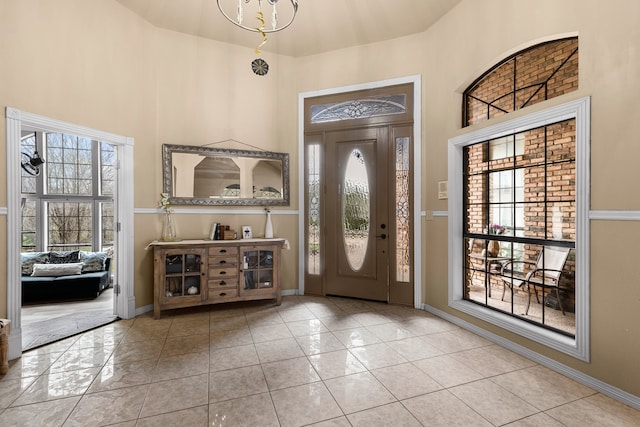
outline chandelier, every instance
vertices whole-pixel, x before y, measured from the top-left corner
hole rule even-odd
[[[288,0],[291,5],[291,10],[288,14],[288,21],[282,23],[278,21],[278,17],[277,4],[279,0],[237,0],[236,19],[233,19],[225,9],[224,3],[228,9],[231,1],[220,0],[216,0],[217,5],[221,12],[230,22],[239,27],[249,31],[263,33],[271,33],[283,30],[292,24],[297,12],[298,6],[298,0]],[[249,3],[257,4],[256,19],[262,24],[258,26],[249,26],[244,24],[244,16],[246,11],[253,12],[256,8],[250,9]],[[264,28],[264,14],[261,7],[264,2],[271,6],[271,29]],[[283,0],[286,4],[287,0]]]
[[[217,5],[224,17],[235,25],[241,28],[249,31],[258,33],[262,36],[262,40],[259,46],[255,50],[255,54],[261,54],[260,48],[267,43],[267,34],[280,31],[290,26],[295,18],[298,7],[298,0],[282,0],[287,6],[290,2],[290,10],[286,10],[286,18],[284,22],[279,21],[277,4],[279,0],[237,0],[236,13],[236,18],[234,19],[229,15],[228,11],[231,7],[233,0],[216,0]],[[261,58],[257,58],[252,63],[252,71],[257,75],[263,76],[267,74],[269,66],[265,60]],[[267,10],[267,17],[270,16],[270,20],[271,28],[267,28],[265,24],[265,14],[262,8],[264,2],[266,7],[271,6],[270,14]],[[245,14],[255,17],[255,27],[245,23]]]

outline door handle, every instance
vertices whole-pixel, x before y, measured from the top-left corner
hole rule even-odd
[[[381,238],[383,240],[387,238],[387,235],[383,233],[383,234],[375,236],[378,238]]]

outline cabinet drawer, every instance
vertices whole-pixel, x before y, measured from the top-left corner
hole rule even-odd
[[[237,278],[238,273],[237,266],[231,266],[227,267],[210,267],[208,271],[208,277],[211,279],[215,279],[229,277]]]
[[[214,290],[224,288],[237,288],[238,282],[237,277],[228,277],[230,278],[218,279],[211,279],[207,281],[209,290]]]
[[[218,256],[237,255],[238,253],[238,246],[234,247],[230,246],[228,247],[224,246],[226,247],[210,247],[209,250],[209,256]]]
[[[238,259],[237,255],[233,255],[229,256],[224,256],[208,257],[208,263],[209,267],[237,267]]]
[[[238,288],[218,289],[213,289],[209,288],[208,293],[208,300],[221,300],[234,298],[238,298]]]

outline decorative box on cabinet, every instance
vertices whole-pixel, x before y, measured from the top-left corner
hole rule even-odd
[[[267,299],[274,299],[277,305],[281,303],[280,280],[280,252],[285,239],[253,239],[214,241],[200,240],[185,240],[177,242],[153,242],[149,245],[154,251],[154,317],[159,319],[162,310],[228,302]]]

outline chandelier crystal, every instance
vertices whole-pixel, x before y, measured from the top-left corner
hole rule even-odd
[[[287,12],[286,16],[290,18],[285,23],[279,22],[277,6],[279,0],[237,0],[236,12],[235,13],[236,16],[234,20],[228,12],[231,7],[232,0],[216,0],[218,7],[227,20],[239,27],[249,31],[261,33],[271,33],[280,31],[290,26],[295,18],[298,7],[298,0],[282,0],[283,3],[288,4],[290,3],[291,11]],[[260,26],[250,26],[245,24],[245,12],[252,13],[254,10],[261,21],[265,15],[268,16],[268,13],[263,12],[262,7],[263,3],[267,4],[271,6],[270,17],[271,15],[271,29],[264,28],[264,25]],[[250,5],[255,5],[257,2],[257,7],[247,11]]]

